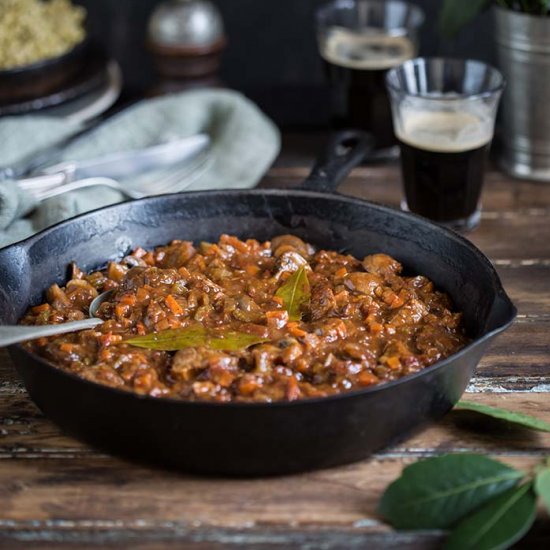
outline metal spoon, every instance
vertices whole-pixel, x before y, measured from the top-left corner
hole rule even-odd
[[[8,325],[0,326],[0,347],[38,338],[93,328],[104,322],[102,319],[96,317],[96,314],[101,304],[109,299],[112,295],[114,291],[110,290],[99,294],[91,303],[89,309],[90,318],[81,320],[51,325],[26,326],[22,325]]]

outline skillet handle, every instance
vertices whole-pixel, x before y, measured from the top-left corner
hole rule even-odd
[[[373,148],[374,142],[372,137],[362,130],[342,130],[332,135],[323,154],[318,158],[310,174],[299,188],[324,192],[335,192],[340,184],[354,167],[358,166],[364,158]]]

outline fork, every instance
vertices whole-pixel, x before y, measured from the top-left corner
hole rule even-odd
[[[136,184],[122,183],[111,178],[103,177],[87,178],[41,189],[27,188],[28,192],[39,201],[45,200],[68,192],[94,186],[105,186],[117,190],[130,199],[138,199],[143,197],[170,193],[186,189],[200,177],[212,163],[213,158],[208,150],[198,155],[196,159],[176,170],[166,170],[163,176]]]

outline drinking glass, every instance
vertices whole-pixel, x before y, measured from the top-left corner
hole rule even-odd
[[[386,80],[391,100],[394,130],[400,144],[402,174],[405,198],[401,207],[460,231],[471,230],[479,224],[481,209],[480,199],[487,157],[494,131],[494,126],[498,104],[505,82],[500,72],[488,65],[479,61],[435,58],[417,58],[406,62],[388,72]]]
[[[377,149],[382,150],[390,148],[397,143],[392,129],[391,110],[385,83],[387,70],[417,55],[417,30],[425,18],[420,7],[399,0],[334,0],[318,9],[316,18],[318,43],[330,87],[332,124],[336,127],[358,128],[368,131],[374,137]]]

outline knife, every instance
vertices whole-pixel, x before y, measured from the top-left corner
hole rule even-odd
[[[144,172],[185,162],[194,158],[209,147],[211,140],[207,134],[202,133],[142,149],[108,154],[97,158],[77,161],[69,161],[58,163],[41,170],[40,174],[27,178],[17,180],[18,185],[23,189],[32,189],[50,187],[76,180],[92,177],[106,177],[114,179],[122,179]]]

